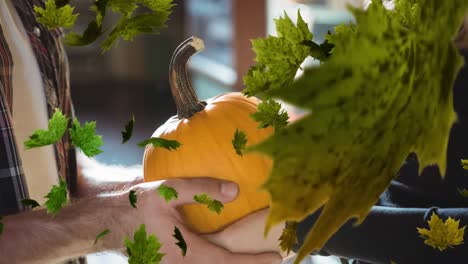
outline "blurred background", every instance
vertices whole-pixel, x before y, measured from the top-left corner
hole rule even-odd
[[[338,24],[350,22],[352,18],[345,8],[348,3],[359,7],[364,0],[184,0],[175,0],[176,6],[166,29],[158,35],[150,35],[138,37],[132,42],[122,42],[105,54],[101,54],[99,44],[79,48],[67,47],[71,68],[71,84],[76,114],[81,122],[96,120],[98,133],[104,136],[104,152],[95,158],[103,163],[127,165],[141,164],[143,149],[136,146],[136,143],[150,137],[155,129],[176,113],[168,81],[168,66],[172,52],[183,40],[192,35],[202,38],[205,43],[205,50],[192,58],[189,65],[189,70],[193,85],[202,100],[225,92],[242,90],[242,77],[254,62],[254,54],[251,50],[250,39],[267,36],[275,33],[274,19],[286,12],[295,23],[298,9],[312,31],[316,42],[323,42],[324,35]],[[81,15],[77,25],[79,32],[85,29],[93,14],[87,9],[90,4],[86,1],[73,1]],[[135,127],[132,139],[127,144],[121,144],[121,130],[134,115],[135,119]],[[127,263],[120,257],[103,254],[89,257],[89,263]],[[341,263],[335,258],[317,258],[303,263]],[[317,63],[312,60],[305,63]]]

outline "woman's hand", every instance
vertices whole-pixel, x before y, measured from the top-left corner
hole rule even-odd
[[[223,230],[217,233],[205,235],[206,239],[223,247],[231,252],[253,253],[268,252],[277,252],[286,256],[286,254],[281,252],[279,245],[279,238],[284,227],[284,223],[276,225],[270,230],[266,239],[264,236],[264,229],[269,209],[262,209],[247,216],[234,223]]]

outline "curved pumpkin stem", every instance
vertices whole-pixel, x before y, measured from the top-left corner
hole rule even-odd
[[[190,83],[187,73],[187,63],[191,56],[200,51],[204,48],[203,40],[195,37],[191,37],[179,45],[173,54],[170,62],[169,79],[172,93],[176,106],[179,119],[191,117],[194,114],[204,109],[206,103],[200,101]]]

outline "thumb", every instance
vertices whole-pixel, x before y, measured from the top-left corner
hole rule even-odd
[[[226,260],[225,264],[236,264],[240,263],[245,264],[280,264],[282,261],[282,257],[277,253],[272,253],[250,254],[236,254],[234,253],[229,256]]]
[[[198,195],[202,193],[206,193],[208,195],[212,198],[224,203],[229,202],[235,199],[239,192],[239,188],[237,184],[233,182],[224,180],[209,178],[186,178],[182,179],[173,179],[167,180],[162,183],[173,188],[178,192],[179,196],[177,200],[173,201],[172,205],[177,206],[190,203],[195,203],[194,199],[194,195]]]

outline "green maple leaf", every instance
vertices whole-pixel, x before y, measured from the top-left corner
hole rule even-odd
[[[175,140],[168,140],[161,138],[151,138],[138,143],[138,146],[143,147],[144,147],[149,144],[150,144],[154,147],[160,147],[164,148],[168,150],[175,150],[181,146],[181,145],[182,144]]]
[[[299,12],[296,26],[287,15],[282,18],[275,20],[278,37],[270,36],[264,39],[256,39],[252,41],[253,50],[255,51],[257,64],[250,69],[248,73],[244,78],[244,82],[245,88],[243,93],[249,96],[257,94],[261,94],[280,89],[291,84],[298,69],[310,52],[310,47],[304,43],[312,40],[312,34],[309,30],[307,25],[302,18]]]
[[[102,27],[102,23],[106,15],[106,11],[109,4],[113,0],[97,0],[94,4],[90,9],[96,13],[96,18],[90,22],[85,30],[82,35],[72,32],[68,33],[65,37],[64,41],[67,45],[74,46],[83,46],[88,45],[97,40],[101,36],[106,32]]]
[[[86,156],[91,157],[102,153],[102,149],[99,149],[103,144],[102,136],[96,134],[96,122],[94,121],[90,122],[86,122],[82,128],[79,121],[75,118],[73,122],[72,126],[69,130],[72,144],[76,147],[80,148]]]
[[[44,203],[48,213],[54,215],[62,209],[62,207],[66,205],[68,200],[67,195],[67,186],[65,182],[61,179],[59,185],[60,186],[53,185],[51,191],[44,197],[49,199]]]
[[[213,199],[205,193],[200,193],[202,194],[196,195],[194,197],[194,201],[198,202],[199,203],[207,205],[207,208],[212,211],[218,213],[216,214],[220,214],[224,207],[224,206],[220,201]]]
[[[35,208],[40,206],[40,205],[37,201],[30,199],[24,199],[21,201],[23,205],[27,207],[30,206],[31,208]]]
[[[94,245],[96,245],[99,239],[100,239],[109,233],[110,233],[110,230],[109,229],[105,229],[105,230],[101,232],[97,235],[93,244]]]
[[[130,239],[125,239],[125,243],[127,250],[129,264],[159,264],[165,254],[159,252],[162,245],[158,239],[155,235],[151,235],[147,236],[146,229],[143,223],[138,230],[134,234],[134,241],[128,240]]]
[[[131,137],[133,132],[134,124],[135,120],[133,116],[132,118],[125,126],[124,131],[121,132],[123,140],[122,139],[122,144],[128,141]]]
[[[424,243],[428,245],[441,251],[444,251],[447,247],[451,247],[459,245],[463,243],[464,237],[464,233],[466,226],[459,228],[459,220],[455,220],[450,217],[444,222],[439,216],[433,213],[429,221],[428,220],[429,229],[423,228],[417,228],[417,230],[420,235],[424,239]]]
[[[137,202],[137,198],[136,191],[132,190],[129,193],[129,201],[132,206],[132,207],[137,208],[136,205]]]
[[[173,188],[162,184],[157,189],[160,196],[160,197],[164,198],[166,202],[168,202],[173,199],[175,199],[174,200],[178,198],[178,192]]]
[[[166,27],[166,23],[172,11],[173,6],[172,1],[166,0],[143,0],[141,1],[137,1],[147,6],[154,12],[132,16],[133,11],[124,13],[117,25],[113,29],[102,43],[101,46],[104,52],[108,50],[121,38],[125,40],[133,40],[138,35],[142,33],[151,34],[159,34],[160,30]],[[130,11],[133,7],[134,1],[119,0],[112,2],[114,8],[121,9],[121,5],[125,5],[125,10]],[[119,6],[115,7],[118,2]]]
[[[232,140],[232,144],[237,154],[241,156],[243,155],[243,152],[246,147],[247,142],[247,138],[246,133],[238,129],[235,130],[234,136]]]
[[[337,26],[333,34],[327,36],[328,43],[333,46],[329,57],[319,65],[305,69],[304,74],[293,83],[293,76],[302,57],[288,49],[280,50],[298,61],[289,64],[289,70],[280,66],[274,71],[280,86],[267,86],[252,90],[249,86],[247,93],[260,93],[268,98],[276,98],[310,111],[309,115],[289,125],[263,142],[249,149],[272,156],[273,164],[271,175],[263,186],[271,194],[271,208],[266,227],[266,232],[274,224],[285,220],[298,221],[322,207],[321,215],[307,236],[297,258],[296,263],[312,252],[321,248],[336,231],[351,218],[358,218],[357,224],[362,222],[371,208],[396,175],[402,164],[410,152],[415,152],[420,162],[420,172],[428,165],[437,164],[441,172],[445,172],[447,147],[450,130],[455,119],[453,107],[453,83],[463,61],[453,43],[468,6],[468,0],[440,1],[414,0],[396,0],[395,11],[386,10],[381,1],[373,1],[367,11],[350,8],[357,23]],[[278,46],[264,45],[260,54],[277,54]],[[271,67],[260,78],[269,79]],[[298,39],[295,34],[286,39]]]
[[[25,148],[29,149],[49,145],[53,144],[60,140],[66,131],[68,123],[68,118],[62,114],[62,113],[59,109],[55,109],[55,113],[49,121],[48,126],[48,130],[39,129],[33,132],[33,134],[24,143]]]
[[[259,128],[264,128],[270,126],[274,127],[276,132],[285,127],[288,123],[289,116],[285,110],[281,110],[281,104],[271,99],[261,102],[257,107],[258,111],[252,114],[251,115],[252,119],[259,123]]]
[[[187,246],[186,242],[179,229],[175,226],[174,227],[174,232],[173,236],[177,241],[177,243],[175,243],[181,250],[182,255],[185,256],[187,251]]]
[[[57,5],[55,0],[47,0],[45,3],[45,8],[34,6],[34,10],[36,14],[36,18],[38,22],[46,26],[47,28],[52,29],[61,27],[66,28],[72,28],[79,14],[73,14],[74,8],[67,4],[60,3]]]

